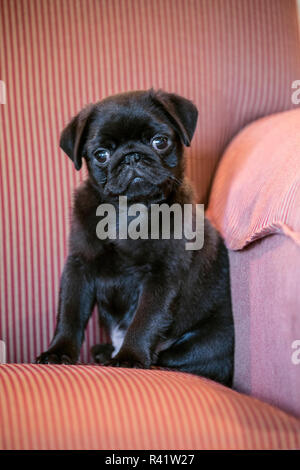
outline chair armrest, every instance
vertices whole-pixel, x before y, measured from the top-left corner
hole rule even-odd
[[[234,384],[237,389],[272,403],[300,417],[300,364],[293,362],[293,344],[300,339],[300,297],[299,293],[300,261],[300,108],[258,120],[247,127],[231,142],[221,161],[214,181],[207,215],[223,236],[230,253],[231,286],[236,339]]]
[[[235,250],[241,249],[256,240],[275,233],[285,234],[300,246],[300,108],[267,117],[259,120],[246,127],[231,143],[222,158],[214,180],[207,215],[223,236],[228,248]]]

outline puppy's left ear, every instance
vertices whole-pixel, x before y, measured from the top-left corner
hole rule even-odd
[[[62,149],[69,157],[74,163],[76,170],[80,170],[82,165],[82,153],[85,140],[87,132],[88,124],[91,114],[94,105],[88,105],[74,117],[63,131],[62,131],[60,139],[60,146]]]
[[[155,102],[164,112],[173,124],[180,136],[185,146],[190,146],[191,141],[196,127],[198,115],[198,111],[195,105],[189,100],[176,94],[164,92],[162,89],[155,92],[152,88],[150,92],[152,98]]]

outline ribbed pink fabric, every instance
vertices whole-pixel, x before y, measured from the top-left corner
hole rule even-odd
[[[243,250],[239,251],[230,251],[231,287],[236,336],[235,347],[235,369],[234,386],[237,390],[251,395],[266,401],[300,418],[300,364],[294,357],[297,351],[293,346],[294,342],[300,339],[300,299],[299,290],[300,268],[300,247],[289,237],[276,234],[256,241]],[[296,356],[300,357],[300,352]]]
[[[129,449],[177,449],[300,449],[300,421],[272,407],[252,398],[244,396],[211,381],[183,373],[88,366],[0,365],[0,449],[47,450],[60,449],[108,449],[112,450]]]
[[[230,256],[231,286],[236,337],[235,360],[235,385],[237,389],[268,401],[293,414],[300,417],[300,364],[295,364],[292,360],[294,341],[300,340],[300,298],[299,293],[300,261],[300,108],[264,118],[252,124],[241,132],[230,145],[221,160],[214,182],[207,214],[222,234],[230,250]]]
[[[241,249],[253,241],[271,234],[280,233],[290,237],[300,247],[300,115],[300,108],[264,118],[250,125],[239,134],[228,147],[218,167],[213,186],[207,215],[222,234],[229,249],[234,250]]]
[[[6,341],[9,361],[32,361],[48,344],[54,329],[60,275],[65,257],[72,191],[85,174],[75,172],[71,163],[58,148],[59,134],[68,120],[86,103],[100,99],[110,94],[131,89],[158,87],[181,94],[193,100],[199,108],[199,122],[192,148],[188,152],[188,173],[196,184],[200,202],[204,201],[218,160],[225,146],[236,132],[248,122],[269,113],[291,108],[291,83],[300,76],[299,40],[295,0],[289,0],[83,0],[0,0],[0,79],[6,82],[7,104],[1,106],[1,253],[1,310],[0,337]],[[82,360],[87,361],[89,347],[100,339],[95,317],[88,327]]]

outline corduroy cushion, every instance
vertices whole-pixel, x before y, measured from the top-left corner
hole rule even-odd
[[[207,215],[223,236],[229,249],[238,251],[253,241],[270,234],[279,233],[285,234],[300,245],[300,108],[264,118],[252,124],[243,130],[232,142],[225,153],[221,161],[214,181]]]
[[[151,370],[119,369],[94,366],[14,365],[0,365],[0,449],[7,449],[198,449],[300,449],[300,421],[275,408],[210,381],[188,374],[169,371]]]

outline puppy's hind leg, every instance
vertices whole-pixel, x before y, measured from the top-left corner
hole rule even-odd
[[[217,328],[212,322],[208,322],[201,327],[186,333],[169,348],[160,352],[154,365],[194,374],[212,379],[230,387],[232,386],[233,370],[233,357],[234,347],[233,326],[230,322],[226,321]]]

